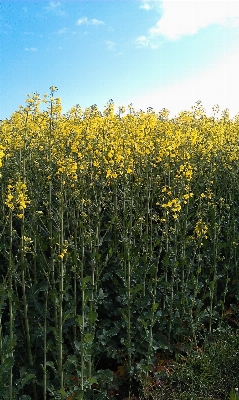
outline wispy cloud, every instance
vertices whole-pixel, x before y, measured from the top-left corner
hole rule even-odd
[[[61,8],[62,5],[61,2],[57,1],[53,1],[49,2],[48,6],[44,7],[44,9],[48,12],[50,12],[58,16],[65,16],[66,14]]]
[[[51,9],[55,9],[61,5],[61,4],[62,3],[58,2],[51,1],[50,3],[49,1],[49,6],[46,8]]]
[[[35,52],[37,51],[37,48],[33,47],[29,48],[25,48],[24,50],[26,51]]]
[[[148,46],[153,49],[157,49],[160,43],[158,42],[160,41],[150,40],[152,39],[148,36],[140,35],[135,41],[136,47],[148,47]]]
[[[106,41],[105,41],[107,48],[107,50],[113,52],[111,53],[115,53],[113,54],[117,56],[123,55],[123,53],[117,50],[117,44],[115,42],[108,40]]]
[[[60,35],[66,33],[67,32],[67,28],[63,28],[61,29],[56,33]]]
[[[146,10],[153,9],[162,14],[156,25],[151,28],[146,35],[138,38],[137,37],[136,44],[151,46],[158,37],[163,37],[169,40],[177,40],[183,36],[196,34],[200,29],[213,24],[217,24],[226,27],[234,27],[239,26],[239,9],[237,1],[199,0],[180,0],[176,1],[168,0],[141,0],[141,8]],[[142,40],[143,37],[148,40]]]
[[[115,44],[116,46],[115,42],[110,41],[106,41],[107,49],[110,51],[115,51]]]
[[[148,1],[143,1],[140,7],[141,8],[146,10],[147,11],[151,9],[152,8],[150,4],[149,5]]]
[[[78,19],[76,24],[79,25],[96,25],[94,26],[100,25],[104,25],[104,22],[100,20],[96,19],[88,19],[87,17],[83,17],[79,19]]]
[[[140,4],[141,2],[140,8],[141,8],[147,11],[155,9],[159,11],[161,9],[163,0],[139,0]],[[194,0],[196,1],[198,0]]]

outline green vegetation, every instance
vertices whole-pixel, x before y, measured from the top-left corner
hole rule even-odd
[[[50,98],[41,99],[37,93],[27,99],[27,104],[0,125],[0,330],[0,395],[2,400],[91,399],[199,399],[228,400],[236,396],[239,360],[238,356],[239,242],[239,118],[230,121],[227,110],[219,117],[216,109],[213,117],[206,116],[200,102],[191,110],[169,121],[166,109],[157,114],[150,108],[147,113],[137,112],[129,105],[127,116],[123,107],[115,114],[111,100],[101,114],[95,105],[83,112],[78,105],[62,116],[60,98],[53,98],[56,88],[52,86]],[[46,112],[38,110],[42,100],[47,106]]]
[[[177,355],[176,359],[173,363],[173,370],[166,380],[163,379],[162,370],[153,377],[155,382],[158,374],[158,387],[155,386],[151,398],[157,399],[188,400],[211,399],[215,400],[220,399],[238,399],[236,388],[238,388],[239,378],[239,332],[227,326],[226,328],[217,329],[205,339],[201,347],[193,349],[187,353]]]

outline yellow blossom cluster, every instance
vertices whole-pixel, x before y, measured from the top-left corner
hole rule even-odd
[[[209,228],[207,224],[200,219],[196,224],[195,229],[195,233],[197,238],[199,239],[203,239],[203,238],[207,239],[207,233]]]
[[[0,146],[0,167],[2,167],[2,160],[5,154],[4,152],[4,148],[1,144]]]
[[[171,212],[174,214],[172,214],[174,219],[177,219],[180,211],[181,209],[181,203],[179,199],[178,198],[174,198],[166,203],[162,204],[162,207],[165,208],[167,213]]]
[[[20,180],[19,180],[14,184],[11,179],[10,182],[7,187],[7,191],[5,203],[10,210],[14,210],[14,208],[17,208],[19,212],[18,215],[19,218],[22,218],[23,214],[23,210],[26,209],[27,205],[30,204],[30,200],[28,199],[27,192],[27,187],[25,183]]]
[[[185,178],[185,180],[190,181],[192,179],[193,171],[193,170],[192,166],[188,163],[181,165],[179,169],[176,173],[176,178]]]
[[[65,240],[63,244],[62,243],[62,247],[60,253],[58,255],[59,260],[63,260],[66,255],[67,255],[68,245],[68,241]],[[59,243],[56,244],[59,246]]]
[[[54,98],[57,87],[51,87],[50,96],[44,95],[42,100],[37,93],[27,97],[26,106],[13,113],[10,119],[2,121],[0,129],[0,167],[4,163],[4,176],[11,176],[15,184],[11,183],[6,187],[5,204],[10,208],[18,207],[19,211],[23,210],[29,203],[24,185],[28,184],[30,170],[45,188],[51,183],[60,182],[79,192],[82,179],[90,179],[92,184],[100,181],[110,185],[116,181],[125,184],[129,182],[140,185],[141,190],[150,177],[150,185],[155,184],[155,204],[160,208],[162,213],[166,212],[177,219],[191,198],[210,201],[213,196],[215,176],[218,172],[218,166],[233,177],[237,168],[239,157],[238,140],[239,118],[230,120],[226,114],[220,119],[206,116],[199,104],[191,111],[181,113],[170,121],[168,111],[164,109],[157,113],[151,109],[146,112],[140,111],[136,112],[131,105],[127,107],[119,107],[118,113],[114,113],[114,103],[110,100],[102,114],[95,105],[84,110],[78,105],[72,107],[66,114],[62,114],[60,97]],[[46,111],[40,111],[41,104],[47,105]],[[205,182],[198,188],[199,181]],[[21,176],[18,183],[19,170]]]

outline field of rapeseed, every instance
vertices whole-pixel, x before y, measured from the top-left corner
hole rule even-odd
[[[115,111],[113,102],[109,101],[102,114],[95,105],[83,111],[78,104],[63,115],[60,99],[55,96],[56,87],[51,87],[51,94],[41,99],[38,93],[28,97],[24,106],[0,123],[0,277],[0,344],[1,348],[0,391],[3,399],[106,399],[114,394],[117,386],[123,385],[129,388],[136,383],[145,387],[155,384],[151,368],[161,371],[158,359],[164,354],[171,357],[180,346],[186,353],[188,348],[197,346],[204,334],[224,325],[228,320],[237,325],[239,290],[239,115],[231,120],[227,110],[220,114],[216,106],[212,117],[207,117],[200,101],[189,111],[169,120],[169,112],[164,109],[157,113],[149,108],[147,112],[135,111],[132,106],[122,107]],[[46,110],[39,110],[42,102]]]

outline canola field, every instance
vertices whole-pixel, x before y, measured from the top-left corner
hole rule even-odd
[[[32,399],[65,398],[97,398],[97,392],[107,396],[108,384],[116,379],[111,370],[118,369],[117,379],[133,378],[139,382],[149,378],[149,371],[157,351],[173,352],[179,343],[196,344],[202,334],[222,325],[238,311],[239,283],[239,114],[231,120],[227,109],[221,113],[216,106],[212,118],[206,115],[201,103],[171,119],[166,109],[157,112],[149,108],[146,112],[134,110],[132,106],[115,108],[110,100],[102,113],[94,105],[84,110],[78,105],[62,115],[61,100],[55,96],[56,88],[52,86],[50,96],[29,95],[24,106],[0,123],[0,277],[0,335],[1,351],[0,386],[3,399],[28,398]],[[45,111],[40,110],[41,105],[45,106]]]

